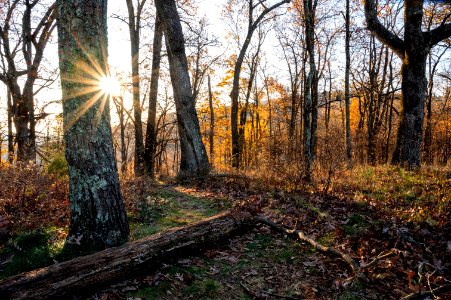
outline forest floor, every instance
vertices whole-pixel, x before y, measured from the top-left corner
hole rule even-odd
[[[355,281],[351,284],[347,279],[353,275],[348,265],[339,259],[322,254],[310,245],[274,232],[262,225],[221,245],[216,245],[197,256],[184,257],[157,270],[149,270],[148,274],[117,283],[86,298],[91,299],[352,299],[399,299],[414,292],[423,291],[451,283],[451,171],[426,168],[420,172],[411,172],[398,168],[382,166],[378,167],[358,167],[351,172],[344,171],[312,184],[297,186],[282,178],[252,178],[241,176],[213,176],[208,179],[182,183],[151,184],[138,179],[123,180],[122,189],[129,216],[132,240],[174,227],[182,226],[205,218],[224,210],[245,210],[262,215],[287,228],[301,230],[320,243],[351,255],[357,262],[366,263],[384,251],[396,249],[395,254],[365,271],[369,282]],[[0,191],[0,243],[0,276],[4,278],[25,270],[50,264],[58,260],[58,250],[62,247],[67,229],[68,212],[67,191],[64,180],[40,176],[38,170],[30,169],[25,179],[18,171],[0,172],[1,183],[19,186],[12,190]],[[451,299],[450,293],[431,296],[430,299]],[[3,182],[8,174],[9,180]]]

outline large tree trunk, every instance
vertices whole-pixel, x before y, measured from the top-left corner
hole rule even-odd
[[[75,296],[95,291],[106,284],[142,273],[155,271],[161,264],[170,262],[193,253],[198,253],[203,249],[217,244],[243,231],[254,224],[254,219],[248,214],[243,213],[237,214],[224,213],[188,226],[173,229],[132,242],[119,247],[109,249],[90,255],[78,258],[37,270],[18,275],[0,282],[0,298],[5,299],[39,299],[53,297]]]
[[[153,41],[153,46],[152,67],[149,100],[149,105],[145,143],[144,160],[147,174],[153,179],[155,175],[155,160],[157,141],[156,114],[158,94],[159,73],[160,71],[161,55],[163,32],[162,22],[156,13],[155,25]]]
[[[66,157],[69,169],[69,179],[71,210],[71,219],[68,238],[66,244],[70,248],[89,248],[100,249],[121,244],[129,239],[129,230],[127,218],[121,196],[111,133],[108,96],[96,84],[90,85],[84,84],[95,78],[99,79],[108,75],[107,60],[107,0],[58,0],[58,30],[61,79],[63,98],[63,115],[65,131]]]
[[[208,174],[211,169],[205,147],[203,143],[193,97],[189,75],[187,61],[185,51],[184,39],[180,20],[174,0],[156,0],[155,2],[159,16],[162,21],[167,44],[170,72],[176,106],[178,125],[181,147],[181,157],[179,177],[183,177],[202,176]]]
[[[427,51],[426,53],[414,55],[406,55],[401,71],[402,75],[402,109],[400,117],[400,121],[395,149],[392,159],[392,163],[411,168],[418,168],[421,164],[420,157],[423,128],[424,108],[424,104],[427,88],[427,82],[425,74]]]

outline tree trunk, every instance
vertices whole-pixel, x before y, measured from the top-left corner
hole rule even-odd
[[[432,68],[432,54],[430,53],[428,58],[429,68],[429,76],[428,89],[426,107],[426,125],[424,137],[424,159],[427,164],[431,165],[433,164],[432,143],[432,102],[433,96],[434,76],[436,64]]]
[[[145,163],[146,171],[149,177],[154,178],[155,176],[155,160],[157,141],[156,114],[158,95],[158,87],[160,67],[163,32],[162,23],[157,14],[156,16],[154,33],[153,44],[152,68],[149,98],[149,106],[147,123],[145,143],[144,159]]]
[[[309,73],[308,73],[305,85],[304,104],[304,135],[305,139],[304,141],[305,177],[306,181],[311,179],[311,170],[315,155],[316,133],[317,124],[318,84],[317,72],[316,70],[314,48],[314,30],[315,14],[316,0],[313,4],[311,0],[304,0],[305,33],[306,39],[306,47],[309,58]]]
[[[214,162],[214,139],[215,121],[215,117],[213,103],[213,96],[211,86],[210,74],[207,78],[208,86],[209,103],[210,117],[210,124],[209,141],[209,145],[210,161],[213,168]]]
[[[203,249],[213,246],[243,231],[254,224],[254,219],[247,213],[236,214],[224,213],[188,226],[173,229],[132,242],[119,247],[109,249],[37,270],[18,275],[0,282],[0,296],[4,299],[37,299],[76,296],[97,291],[101,287],[124,278],[129,278],[145,272],[147,273],[155,271],[164,263],[170,262],[193,253],[198,253]]]
[[[121,244],[129,239],[129,230],[127,218],[121,196],[111,133],[108,95],[104,94],[97,85],[91,86],[82,83],[93,77],[99,80],[108,75],[107,62],[107,0],[57,0],[58,16],[58,32],[61,79],[63,98],[63,117],[65,130],[66,156],[69,169],[69,181],[71,209],[71,220],[66,246],[75,250],[100,249]],[[83,93],[93,89],[97,88],[96,93]]]
[[[134,113],[135,150],[134,161],[134,166],[135,176],[142,176],[144,173],[144,150],[143,135],[141,115],[142,115],[140,97],[140,83],[139,66],[140,60],[139,56],[140,38],[140,27],[142,7],[147,0],[138,1],[138,5],[136,15],[135,10],[132,0],[127,0],[128,15],[129,15],[128,21],[130,38],[131,54],[132,78],[133,107]]]
[[[181,145],[181,157],[179,177],[183,177],[202,176],[208,174],[211,169],[205,147],[203,143],[193,97],[189,75],[187,61],[185,51],[184,39],[180,20],[174,0],[156,0],[155,2],[159,16],[162,21],[167,44],[170,72],[176,107],[179,133]]]
[[[7,90],[7,118],[8,138],[8,159],[9,163],[12,163],[14,159],[14,137],[12,127],[13,120],[12,103],[12,99],[11,94],[8,87]]]
[[[124,97],[120,96],[118,97],[114,97],[113,100],[114,101],[119,118],[120,134],[120,146],[121,168],[121,172],[124,176],[127,170],[127,152],[125,140],[125,121],[124,117],[125,117],[123,98]]]
[[[350,27],[350,0],[346,0],[346,13],[345,17],[346,27],[345,50],[346,61],[345,72],[345,121],[346,143],[346,151],[347,165],[349,169],[352,168],[353,163],[352,158],[352,144],[350,122],[350,66],[351,62],[350,51],[350,40],[351,36]]]
[[[411,168],[418,168],[421,164],[421,145],[423,129],[424,107],[424,101],[426,96],[427,86],[427,80],[425,75],[426,67],[426,62],[427,52],[419,55],[409,55],[407,54],[403,62],[401,73],[402,75],[402,110],[400,116],[400,121],[395,149],[392,159],[392,163]]]

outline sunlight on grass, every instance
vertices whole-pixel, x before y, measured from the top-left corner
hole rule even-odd
[[[159,189],[147,197],[137,205],[138,211],[131,217],[130,222],[131,236],[134,240],[172,228],[182,226],[199,221],[219,213],[220,209],[209,199],[200,198],[184,193],[179,192],[175,190]]]
[[[346,176],[341,176],[334,184],[334,189],[344,193],[355,201],[361,203],[365,203],[386,210],[387,213],[418,224],[427,223],[432,226],[438,225],[449,218],[451,202],[451,179],[449,178],[449,171],[444,169],[430,168],[424,168],[419,171],[410,171],[399,167],[384,165],[377,166],[359,166],[350,171],[346,171]]]

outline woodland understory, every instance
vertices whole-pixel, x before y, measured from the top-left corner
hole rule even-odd
[[[361,267],[380,256],[377,262],[357,274],[349,263],[330,253],[325,253],[289,234],[277,232],[262,224],[219,245],[213,245],[194,256],[182,257],[157,269],[151,269],[136,277],[85,292],[80,299],[361,299],[411,299],[448,299],[451,274],[451,225],[450,221],[451,173],[447,168],[425,168],[415,172],[389,166],[359,166],[350,171],[341,170],[316,176],[311,183],[293,181],[293,177],[274,176],[268,171],[266,176],[246,176],[239,174],[214,174],[206,178],[182,182],[151,182],[143,178],[121,177],[122,191],[131,227],[131,239],[135,240],[174,227],[186,225],[225,210],[249,212],[258,217],[263,217],[289,230],[299,230],[320,244],[346,254]],[[24,169],[3,166],[0,172],[1,191],[1,278],[68,259],[59,254],[67,234],[69,217],[68,185],[66,177],[57,177],[37,167],[30,166]],[[418,297],[418,292],[425,293],[440,287],[444,289]]]

